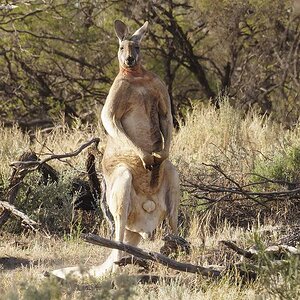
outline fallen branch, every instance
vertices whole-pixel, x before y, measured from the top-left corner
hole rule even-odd
[[[241,255],[246,258],[250,259],[257,258],[257,254],[243,249],[239,247],[234,243],[230,241],[227,241],[223,240],[219,242],[223,244],[234,251],[238,254]]]
[[[220,278],[222,273],[219,271],[188,263],[182,263],[171,259],[159,253],[155,252],[151,252],[143,250],[140,248],[129,245],[121,242],[117,242],[106,239],[101,237],[94,234],[82,234],[81,237],[87,242],[97,245],[103,246],[108,248],[121,250],[126,252],[130,254],[146,260],[150,260],[159,263],[175,270],[187,272],[192,273],[200,274],[207,277]]]
[[[277,243],[278,244],[282,244],[290,246],[295,246],[299,244],[300,242],[300,228],[298,227],[295,232],[292,233],[288,235],[281,238],[280,239]]]
[[[197,274],[201,274],[203,276],[212,278],[217,279],[221,279],[228,271],[233,272],[241,278],[243,283],[253,281],[257,278],[257,274],[253,271],[244,269],[243,266],[235,265],[230,265],[221,271],[212,268],[195,265],[188,263],[183,263],[173,260],[166,256],[156,252],[152,252],[146,251],[140,248],[136,247],[120,242],[112,241],[101,237],[94,234],[81,234],[81,236],[85,241],[93,244],[102,246],[113,249],[117,249],[128,253],[136,257],[133,259],[137,262],[141,259],[145,261],[148,260],[159,263],[175,270],[180,271]],[[125,265],[130,262],[132,258],[128,258],[123,261],[116,262],[120,265]]]
[[[22,222],[28,225],[31,229],[36,230],[37,222],[36,222],[31,219],[24,213],[18,210],[16,207],[9,203],[4,201],[0,201],[0,206],[14,215],[22,219]]]
[[[7,194],[7,201],[8,203],[13,205],[17,196],[21,183],[22,183],[25,176],[32,171],[31,169],[27,168],[20,168],[18,167],[13,169],[12,174],[9,181],[10,181]],[[27,152],[23,154],[22,154],[20,158],[18,159],[22,162],[23,161],[28,161],[33,162],[37,161],[37,157],[35,153],[33,152]],[[0,216],[0,228],[4,225],[9,218],[11,214],[11,211],[7,209],[4,209]]]
[[[178,236],[173,234],[169,234],[163,237],[164,244],[160,249],[160,253],[164,255],[168,256],[171,254],[175,255],[181,253],[190,254],[191,248],[190,243],[181,237]]]
[[[166,283],[170,284],[172,281],[177,279],[174,275],[174,277],[165,276],[151,275],[146,274],[143,274],[139,275],[129,275],[128,277],[129,279],[133,279],[136,283],[143,284],[155,284],[159,282],[159,281],[163,281]],[[114,281],[113,282],[113,287],[114,285],[117,289],[118,288],[118,284]]]
[[[274,244],[269,246],[264,249],[263,248],[263,253],[267,255],[274,260],[280,260],[284,259],[289,255],[300,255],[300,251],[296,248],[295,247],[282,244],[277,244],[279,245]],[[222,243],[234,251],[238,254],[241,255],[246,258],[253,260],[258,260],[259,258],[259,254],[260,250],[254,249],[252,249],[246,250],[239,247],[234,243],[230,241],[223,241],[225,240],[219,242]]]

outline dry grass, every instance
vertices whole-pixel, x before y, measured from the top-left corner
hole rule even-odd
[[[13,291],[23,300],[26,288],[29,289],[33,286],[40,286],[45,289],[43,282],[55,286],[52,288],[60,291],[62,299],[103,299],[91,297],[103,292],[120,292],[124,294],[118,299],[126,299],[125,295],[130,285],[130,299],[177,299],[254,299],[257,295],[257,287],[253,284],[242,287],[226,278],[218,282],[211,281],[198,275],[179,273],[162,266],[154,266],[152,273],[161,276],[175,276],[175,280],[170,283],[162,281],[157,284],[147,285],[137,285],[127,277],[121,277],[122,281],[116,289],[106,291],[100,281],[90,281],[80,284],[75,284],[71,281],[61,285],[56,285],[41,275],[45,272],[63,266],[70,266],[79,264],[84,268],[102,262],[110,250],[84,243],[79,240],[69,240],[53,237],[47,238],[39,234],[26,236],[25,235],[17,236],[8,234],[1,237],[0,254],[0,259],[11,257],[29,260],[23,266],[19,264],[11,265],[2,262],[2,269],[0,275],[0,294],[6,296],[2,299],[9,299]],[[193,242],[192,252],[189,256],[181,255],[178,260],[204,265],[219,262],[225,255],[225,250],[217,244],[220,239],[235,239],[248,241],[244,238],[250,235],[238,229],[229,228],[226,224],[212,235],[205,231],[205,245],[203,245],[203,235],[200,239],[198,232],[200,224],[194,221],[187,239]],[[158,239],[154,241],[143,241],[140,246],[145,249],[157,251],[163,243]],[[137,274],[137,268],[129,266],[124,269],[125,274],[130,275]],[[110,281],[121,275],[114,275],[113,277],[104,279]],[[123,291],[122,286],[124,279],[127,287]],[[105,299],[115,299],[113,296]],[[228,263],[224,259],[223,264]]]
[[[246,173],[252,170],[255,162],[258,158],[271,157],[278,152],[291,145],[299,145],[300,129],[300,123],[295,125],[294,130],[286,130],[281,126],[271,121],[271,119],[264,116],[260,115],[254,111],[249,111],[246,115],[242,112],[231,107],[228,101],[223,101],[220,111],[216,111],[212,106],[207,107],[197,106],[187,118],[185,124],[181,129],[174,137],[172,152],[174,159],[183,172],[187,165],[192,169],[204,163],[216,163],[238,170],[242,173]]]
[[[11,257],[26,259],[30,261],[23,266],[19,265],[8,266],[4,263],[0,272],[0,299],[42,299],[39,291],[45,290],[45,283],[59,295],[44,299],[125,299],[128,293],[130,299],[256,299],[263,293],[269,298],[260,282],[251,285],[241,286],[225,278],[219,282],[210,281],[200,276],[178,273],[161,266],[154,268],[153,273],[160,275],[174,275],[177,279],[169,284],[162,281],[155,285],[133,285],[129,280],[123,288],[111,290],[110,286],[101,281],[75,285],[71,282],[64,285],[59,285],[40,276],[44,271],[66,266],[80,264],[85,267],[99,263],[107,256],[108,250],[85,244],[77,238],[76,231],[68,235],[62,233],[56,237],[46,237],[42,234],[30,235],[15,235],[2,232],[0,243],[0,258]],[[251,172],[258,160],[269,159],[293,145],[299,146],[300,136],[300,124],[296,124],[292,130],[287,130],[254,112],[250,112],[246,115],[230,107],[229,103],[225,101],[218,113],[211,107],[197,107],[187,118],[186,124],[174,135],[171,159],[177,166],[183,177],[192,176],[201,166],[202,162],[219,164],[227,171],[243,179],[246,173]],[[100,147],[104,147],[105,141],[103,130],[100,125],[86,126],[78,123],[71,129],[61,123],[48,134],[37,131],[33,136],[23,133],[16,127],[10,129],[0,127],[0,158],[0,195],[7,185],[10,172],[9,163],[17,159],[22,153],[30,148],[38,153],[41,157],[49,153],[61,153],[72,151],[92,137],[100,136],[102,142]],[[179,257],[179,259],[203,265],[228,263],[239,259],[234,255],[227,252],[218,242],[225,239],[238,241],[242,247],[250,246],[254,231],[265,229],[266,224],[254,226],[246,230],[238,227],[233,227],[225,220],[211,227],[210,219],[217,219],[216,216],[195,213],[194,208],[188,208],[189,222],[185,225],[188,229],[185,237],[193,243],[192,255]],[[72,177],[84,173],[85,152],[77,157],[70,159],[65,163],[56,161],[51,164],[61,172],[71,172]],[[140,247],[156,251],[162,243],[158,237],[154,242],[144,241]],[[264,238],[275,241],[278,236],[275,231]],[[137,269],[126,266],[126,272],[136,275]],[[39,286],[36,298],[33,297],[34,291],[33,286]],[[270,229],[275,225],[269,222]],[[253,219],[253,225],[257,220]],[[103,228],[102,234],[106,234]],[[44,201],[52,200],[48,198]]]

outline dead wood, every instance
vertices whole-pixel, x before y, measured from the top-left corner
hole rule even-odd
[[[142,259],[149,260],[159,263],[175,270],[187,272],[192,273],[200,274],[207,277],[220,278],[221,274],[219,271],[188,263],[182,263],[169,258],[168,257],[156,252],[151,252],[143,250],[140,248],[136,247],[120,242],[112,241],[101,237],[94,234],[82,234],[81,237],[87,242],[97,245],[103,246],[108,248],[121,250]]]
[[[21,160],[13,162],[10,165],[14,167],[23,166],[31,167],[36,168],[41,165],[42,165],[47,162],[54,159],[59,159],[68,158],[76,156],[81,153],[84,149],[91,145],[95,143],[97,145],[99,144],[100,140],[99,138],[94,138],[89,141],[81,145],[79,148],[72,152],[61,154],[54,154],[42,160],[38,161],[29,161]]]
[[[288,255],[300,255],[300,251],[296,248],[288,245],[278,244],[276,245],[271,245],[263,249],[263,253],[267,255],[270,259],[275,260],[281,260],[287,258]],[[256,260],[256,262],[259,258],[259,250],[254,248],[251,248],[247,250],[241,248],[231,241],[223,241],[225,240],[219,242],[223,244],[234,251],[235,252],[240,255],[251,260]]]
[[[279,239],[280,240],[276,243],[279,244],[283,244],[289,246],[297,246],[300,242],[300,228],[298,227],[295,231],[290,234],[287,235]]]
[[[176,277],[162,276],[152,275],[145,274],[141,275],[136,275],[136,277],[137,283],[146,284],[155,284],[160,281],[163,281],[169,284],[172,281],[176,279]]]
[[[13,205],[18,194],[19,190],[24,178],[27,174],[32,172],[36,170],[40,171],[42,175],[42,183],[47,184],[50,180],[54,182],[58,182],[58,172],[54,168],[47,164],[48,161],[55,159],[59,159],[77,156],[80,153],[91,144],[95,144],[96,148],[99,143],[100,139],[98,138],[94,138],[80,146],[78,149],[73,152],[62,154],[54,154],[42,160],[39,160],[36,154],[32,151],[26,152],[22,154],[18,161],[14,162],[10,164],[13,168],[12,174],[9,181],[10,182],[6,197],[8,201],[1,205],[4,209],[0,216],[0,228],[6,223],[12,213],[23,219],[23,222],[28,222],[29,227],[32,228],[37,224],[32,223],[30,219],[23,213],[13,206],[9,206],[9,204]],[[94,156],[89,165],[88,173],[90,177],[90,181],[93,189],[94,194],[98,192],[100,196],[100,189],[99,180],[97,186],[97,181],[98,179],[95,172],[95,158]]]
[[[25,168],[19,167],[15,167],[12,172],[12,174],[9,181],[10,183],[8,189],[7,196],[6,194],[7,202],[10,204],[14,204],[16,198],[21,184],[22,183],[25,176],[32,171],[32,170],[26,167]],[[26,152],[20,156],[19,161],[22,162],[36,162],[38,158],[34,152],[30,151],[31,152]],[[4,211],[1,213],[0,218],[0,228],[6,223],[12,213],[11,210],[4,208]]]
[[[29,265],[33,263],[30,260],[22,258],[8,256],[4,257],[0,257],[0,263],[1,269],[6,270],[12,270],[17,268],[31,266]]]
[[[149,270],[150,266],[149,262],[147,260],[139,258],[135,256],[127,256],[122,258],[118,261],[114,263],[118,265],[118,266],[135,265],[136,265],[143,268],[145,270]]]
[[[273,201],[282,201],[293,200],[298,201],[300,196],[300,187],[295,183],[279,180],[275,180],[264,177],[258,174],[250,174],[261,178],[261,181],[245,184],[240,183],[235,179],[224,171],[219,165],[209,164],[202,164],[205,166],[211,168],[224,180],[224,184],[220,184],[204,183],[204,176],[200,174],[197,175],[195,180],[186,179],[183,187],[196,199],[201,200],[202,205],[208,205],[208,208],[213,206],[221,202],[229,202],[245,200],[250,200],[258,205],[263,207],[268,211],[270,211],[270,207],[268,204]],[[270,183],[285,187],[286,188],[275,191],[263,191],[263,189]],[[262,191],[257,191],[251,188],[254,187],[262,187]]]
[[[112,239],[114,235],[115,231],[115,225],[113,216],[110,210],[109,209],[106,199],[106,184],[104,178],[102,178],[101,185],[101,190],[102,190],[100,202],[101,208],[105,218],[110,228],[110,238]]]
[[[223,244],[234,251],[238,254],[241,255],[246,258],[251,259],[257,259],[257,253],[254,253],[250,251],[248,251],[237,246],[234,242],[230,241],[227,241],[223,240],[219,242]]]
[[[58,182],[59,176],[59,174],[53,167],[46,163],[45,163],[41,165],[40,166],[38,169],[42,176],[41,183],[45,185],[46,185],[50,182]]]
[[[168,284],[169,284],[174,280],[176,280],[176,277],[168,276],[162,276],[145,274],[142,274],[138,275],[129,275],[128,277],[129,279],[133,279],[137,284],[155,284],[159,282],[159,281],[163,281]],[[118,280],[114,280],[112,283],[112,286],[116,288],[118,288]]]
[[[88,155],[86,161],[86,168],[88,175],[88,180],[90,189],[94,200],[95,206],[100,199],[101,193],[100,183],[97,174],[95,164],[95,158],[96,156],[99,152],[96,145],[92,145],[88,150]],[[101,214],[101,218],[103,217]]]
[[[190,254],[191,246],[190,248],[190,243],[183,238],[179,236],[173,234],[169,234],[163,237],[164,244],[160,249],[160,253],[164,255],[168,256],[172,254],[176,254],[174,255],[181,253]]]
[[[22,219],[22,223],[24,223],[30,227],[31,229],[36,230],[36,228],[38,224],[27,216],[26,214],[22,212],[17,209],[16,208],[16,207],[9,203],[4,201],[0,201],[0,205],[4,210],[8,211],[12,214]]]
[[[120,242],[112,241],[101,237],[94,234],[82,234],[81,236],[85,241],[96,245],[103,246],[108,248],[121,250],[126,252],[134,256],[134,258],[130,257],[129,258],[121,259],[117,264],[121,266],[128,264],[131,264],[131,259],[135,263],[139,264],[141,262],[149,260],[163,265],[178,271],[188,272],[189,273],[200,274],[203,276],[216,279],[221,279],[226,273],[230,272],[233,276],[237,276],[242,279],[240,280],[244,283],[255,280],[258,274],[250,270],[245,269],[244,265],[235,264],[224,267],[220,270],[216,269],[216,267],[205,267],[188,263],[179,262],[159,253],[155,252],[146,251],[140,248],[136,247]]]

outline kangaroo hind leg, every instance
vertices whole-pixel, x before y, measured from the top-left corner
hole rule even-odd
[[[114,179],[108,184],[107,195],[108,204],[115,221],[115,240],[123,242],[125,235],[125,228],[127,220],[130,202],[130,198],[132,185],[132,176],[130,172],[127,168],[122,166],[117,168],[114,172],[112,178]],[[100,265],[91,267],[86,273],[82,273],[79,266],[65,268],[52,271],[51,273],[56,276],[65,279],[69,275],[74,277],[81,278],[87,275],[97,278],[116,269],[114,262],[120,260],[122,253],[120,250],[113,249],[104,263]],[[136,242],[138,237],[128,234],[126,234],[128,240],[134,243]]]
[[[116,169],[115,169],[111,177],[112,179],[107,186],[107,199],[109,207],[114,219],[115,225],[115,241],[122,242],[124,241],[126,229],[125,229],[128,216],[131,199],[132,179],[132,175],[126,166],[120,166]],[[122,256],[122,251],[115,249],[113,249],[110,254],[106,261],[101,265],[93,267],[88,271],[89,275],[96,278],[101,276],[111,271],[115,272],[118,266],[113,262],[119,261]]]

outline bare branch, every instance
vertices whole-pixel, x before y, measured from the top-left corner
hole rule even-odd
[[[17,209],[14,205],[10,204],[9,203],[4,201],[0,201],[0,206],[4,209],[8,211],[14,215],[22,219],[22,222],[29,226],[31,229],[36,230],[36,228],[35,228],[38,224],[27,216],[26,214]]]
[[[100,139],[98,138],[92,138],[91,140],[83,144],[76,150],[75,151],[63,154],[54,154],[40,161],[16,161],[11,163],[10,166],[17,167],[21,166],[34,167],[36,168],[45,163],[51,160],[56,159],[60,159],[72,157],[76,156],[86,148],[92,144],[95,143],[98,145],[100,141]]]

